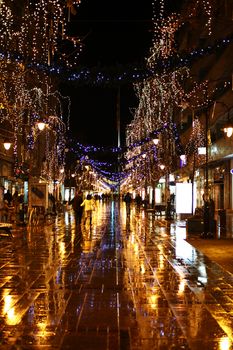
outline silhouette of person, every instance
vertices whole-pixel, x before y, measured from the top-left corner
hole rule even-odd
[[[126,213],[128,217],[130,214],[131,205],[132,199],[131,195],[128,191],[124,197],[124,201],[126,204]]]
[[[82,192],[77,190],[75,195],[71,202],[73,210],[74,210],[75,214],[75,222],[76,224],[81,223],[81,221],[83,213],[83,206],[81,206],[81,205],[83,201],[83,197]]]
[[[8,189],[6,193],[4,195],[4,200],[6,200],[8,205],[11,205],[12,203],[13,198],[11,193],[9,189]]]
[[[84,206],[85,217],[84,220],[84,226],[89,218],[90,226],[92,223],[92,214],[96,207],[95,201],[92,196],[91,194],[88,194],[84,200],[81,204],[81,207]]]
[[[138,210],[140,209],[142,202],[142,196],[141,198],[140,194],[137,194],[135,198],[136,205]]]

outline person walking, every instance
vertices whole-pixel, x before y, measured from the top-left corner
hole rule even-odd
[[[9,189],[8,189],[6,193],[4,195],[4,200],[7,201],[8,206],[12,205],[12,202],[13,198],[11,193]]]
[[[139,212],[141,207],[142,202],[142,198],[139,193],[138,193],[135,198],[135,200],[137,212]]]
[[[124,197],[124,201],[126,204],[126,212],[127,216],[130,216],[130,211],[132,199],[131,195],[128,191]]]
[[[92,196],[91,194],[88,194],[84,200],[81,204],[81,207],[84,207],[84,214],[85,212],[84,219],[84,226],[88,220],[90,223],[90,227],[92,224],[92,216],[94,209],[95,211],[96,206],[95,201]]]
[[[14,209],[15,215],[15,222],[18,222],[19,220],[19,213],[20,203],[20,199],[18,190],[14,190],[16,191],[14,192],[12,201]]]
[[[77,190],[75,195],[71,202],[73,210],[74,210],[75,214],[75,223],[80,225],[82,217],[83,213],[83,206],[81,206],[81,205],[83,201],[83,196],[82,192]]]

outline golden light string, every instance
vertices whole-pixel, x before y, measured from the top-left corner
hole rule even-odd
[[[53,64],[51,63],[57,60],[62,63],[71,65],[69,61],[70,56],[72,56],[72,60],[74,65],[78,63],[77,60],[82,48],[82,46],[80,38],[70,38],[66,32],[67,30],[65,20],[64,20],[67,9],[67,2],[60,0],[33,0],[26,3],[25,7],[22,6],[23,14],[21,19],[19,13],[12,15],[12,11],[14,8],[14,2],[10,0],[10,5],[12,8],[6,6],[4,1],[1,2],[0,13],[1,26],[0,31],[0,42],[2,49],[8,52],[18,53],[21,54],[24,59],[36,63]],[[67,54],[59,52],[58,45],[59,40],[65,40],[72,43],[71,52]],[[80,3],[80,1],[72,1],[72,6],[77,7]]]
[[[168,123],[167,134],[168,142],[163,144],[158,150],[158,156],[163,157],[163,149],[167,149],[166,158],[166,171],[171,168],[173,156],[175,153],[175,146],[169,141],[173,139],[172,129],[169,126],[172,120],[173,108],[184,98],[184,92],[180,82],[185,77],[189,76],[189,71],[185,68],[167,74],[157,75],[152,79],[147,79],[142,82],[134,85],[139,100],[138,107],[135,111],[135,115],[133,120],[127,128],[126,139],[126,144],[129,145],[142,139],[142,137],[146,137],[154,130],[165,123]],[[144,144],[143,147],[137,147],[131,150],[126,154],[126,158],[129,159],[138,155],[143,149],[147,154],[148,150]],[[155,177],[152,166],[147,165],[147,177],[151,179]],[[128,165],[128,170],[131,165]]]
[[[203,1],[198,0],[196,4],[198,6],[200,4],[202,4],[205,12],[207,16],[207,21],[206,26],[208,29],[208,35],[211,35],[212,33],[211,24],[212,26],[212,7],[209,0],[201,0]]]
[[[60,147],[60,140],[62,136],[62,133],[58,133],[56,132],[51,128],[46,127],[46,140],[45,153],[45,157],[44,166],[42,170],[42,175],[46,178],[50,180],[54,180],[55,173],[55,171],[57,175],[59,166],[62,167],[64,166],[64,160],[62,156],[61,158]],[[64,149],[63,147],[63,151],[64,153]]]
[[[128,131],[128,135],[134,135],[129,138],[134,142],[147,136],[157,127],[168,121],[171,114],[169,106],[177,105],[184,95],[184,92],[180,84],[179,79],[188,74],[186,69],[181,69],[169,74],[157,75],[152,79],[146,80],[142,83],[135,84],[135,90],[139,101],[138,108],[135,113],[135,117],[131,123],[132,132]]]
[[[178,15],[172,14],[171,16],[167,18],[162,21],[160,30],[161,34],[161,37],[159,43],[156,43],[157,47],[159,44],[159,48],[160,56],[161,56],[165,59],[172,55],[175,51],[174,45],[175,41],[175,34],[178,29],[180,25],[180,22],[177,16]]]
[[[7,118],[8,116],[11,122],[12,115],[16,115],[16,117],[21,114],[21,110],[22,111],[29,108],[33,109],[33,105],[36,105],[35,100],[33,104],[33,99],[33,98],[26,86],[31,84],[31,80],[33,77],[33,82],[37,82],[41,85],[43,80],[42,77],[42,73],[40,76],[36,73],[29,70],[25,70],[23,64],[13,64],[2,61],[0,67],[1,79],[0,84],[1,88],[0,92],[1,103],[4,107],[4,108],[8,113],[4,116]],[[9,71],[13,70],[12,74],[9,75]],[[3,119],[3,112],[1,116]]]
[[[204,146],[205,142],[205,133],[202,127],[200,120],[197,118],[196,118],[193,120],[192,131],[185,149],[185,153],[188,155],[192,154],[193,153],[197,153],[198,147]]]
[[[158,34],[159,36],[160,34],[160,22],[163,20],[164,16],[164,0],[152,0],[152,9],[153,15],[152,19],[154,27],[154,34],[155,40],[159,40]]]
[[[9,7],[2,1],[1,0],[0,7],[0,15],[1,21],[0,32],[0,36],[2,44],[2,48],[0,49],[4,50],[4,48],[6,48],[7,43],[11,41],[12,40],[13,26],[13,16],[11,11]]]
[[[152,9],[153,17],[152,15],[153,28],[154,26],[153,31],[152,46],[150,49],[150,56],[147,60],[147,63],[148,67],[153,68],[155,62],[159,56],[160,54],[160,49],[159,45],[161,37],[160,24],[162,21],[164,17],[164,0],[153,0],[152,3]]]
[[[152,41],[152,46],[150,49],[150,55],[146,59],[148,67],[153,68],[156,62],[160,57],[167,58],[173,53],[175,49],[174,42],[174,35],[178,28],[191,18],[196,18],[198,9],[201,8],[203,9],[207,16],[207,21],[206,26],[208,29],[208,35],[211,35],[212,15],[212,7],[210,1],[204,1],[206,0],[198,1],[194,4],[194,3],[183,6],[182,15],[172,14],[165,19],[164,12],[164,1],[152,1],[153,12],[153,16],[154,34]]]
[[[189,93],[184,92],[183,83],[186,78],[190,79],[190,73],[188,68],[184,66],[184,70],[179,72],[174,71],[170,74],[165,74],[156,75],[151,79],[144,80],[142,83],[135,84],[135,89],[139,102],[134,117],[127,130],[126,137],[126,141],[127,145],[131,144],[145,136],[151,130],[156,129],[155,125],[158,125],[158,122],[169,123],[172,119],[173,110],[175,106],[180,106],[185,101],[192,102],[192,106],[196,108],[207,105],[209,101],[210,91],[208,93],[208,82],[204,82],[200,84],[194,83]],[[153,64],[160,56],[167,57],[171,55],[174,49],[174,35],[186,18],[179,18],[173,14],[165,20],[163,17],[164,12],[160,11],[160,21],[158,21],[158,15],[154,17],[154,34],[153,46],[151,49],[151,55],[147,60],[148,67],[153,67]],[[163,148],[168,150],[167,166],[172,167],[172,157],[175,153],[175,144],[168,142],[163,144]],[[198,1],[195,8],[196,13],[198,6],[202,6],[207,14],[209,19],[207,24],[210,35],[211,13],[211,6],[209,2]],[[197,122],[194,126],[192,137],[198,143],[202,143],[202,133]],[[126,157],[128,159],[138,154],[141,150],[141,146],[133,150],[131,149]],[[203,89],[206,92],[203,99]],[[190,16],[195,17],[194,11]],[[159,4],[154,2],[156,6]],[[215,90],[212,87],[212,92]],[[131,179],[133,175],[132,170]]]
[[[35,88],[28,90],[25,87],[25,83],[24,81],[25,75],[21,73],[20,69],[15,71],[12,78],[15,84],[9,84],[9,81],[7,80],[8,74],[2,76],[6,77],[1,82],[1,103],[2,107],[0,117],[1,122],[5,120],[9,121],[14,129],[16,137],[18,133],[22,134],[25,122],[26,122],[29,129],[29,133],[27,133],[26,142],[26,146],[30,141],[29,148],[33,149],[33,144],[36,140],[36,134],[32,137],[30,136],[31,132],[33,133],[35,123],[37,116],[48,117],[44,113],[48,98],[55,98],[54,106],[60,106],[60,113],[62,113],[61,97],[63,97],[57,90],[48,96],[39,88]],[[64,158],[63,151],[65,147],[65,140],[64,135],[65,129],[64,124],[57,116],[53,118],[52,126],[55,128],[59,138],[58,147],[58,157],[60,163],[64,163]],[[11,88],[8,92],[7,86],[14,86],[15,90]],[[25,116],[25,111],[27,111],[27,120],[24,120]],[[6,63],[0,66],[5,69]],[[67,102],[68,108],[70,108],[70,102]],[[17,148],[15,145],[15,153],[17,153]],[[12,96],[16,99],[15,100],[11,98]],[[18,64],[17,67],[22,68]],[[50,110],[54,112],[54,108]],[[68,115],[71,113],[68,110]],[[8,82],[8,84],[4,83]]]
[[[198,1],[193,2],[195,1],[189,2],[187,1],[183,7],[182,14],[182,23],[183,25],[186,21],[190,21],[192,19],[196,20],[200,15],[203,11],[206,13],[207,21],[204,26],[206,26],[208,31],[208,35],[212,35],[212,31],[213,13],[213,7],[210,1],[208,0],[196,0]]]

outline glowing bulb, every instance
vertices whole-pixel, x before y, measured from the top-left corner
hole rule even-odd
[[[157,145],[159,143],[159,139],[155,138],[156,139],[153,139],[154,144]]]
[[[39,130],[42,131],[43,131],[45,127],[45,123],[43,122],[38,122],[37,125]]]
[[[183,161],[187,160],[186,159],[186,155],[185,154],[181,154],[183,155],[180,155],[180,159]]]
[[[198,147],[198,154],[201,155],[205,155],[206,153],[206,147]]]
[[[3,144],[5,149],[5,150],[9,150],[11,146],[11,142],[7,140],[5,140]]]
[[[231,137],[233,133],[233,127],[228,127],[224,128],[224,130],[225,134],[226,132],[227,137]]]

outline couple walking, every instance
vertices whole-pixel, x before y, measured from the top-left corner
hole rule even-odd
[[[85,225],[87,221],[89,221],[91,226],[92,222],[92,213],[95,209],[96,208],[95,201],[92,196],[91,194],[87,194],[86,198],[83,201],[83,195],[81,191],[77,191],[72,201],[72,206],[75,213],[75,222],[80,224],[83,216],[83,211],[84,213],[84,223]]]

